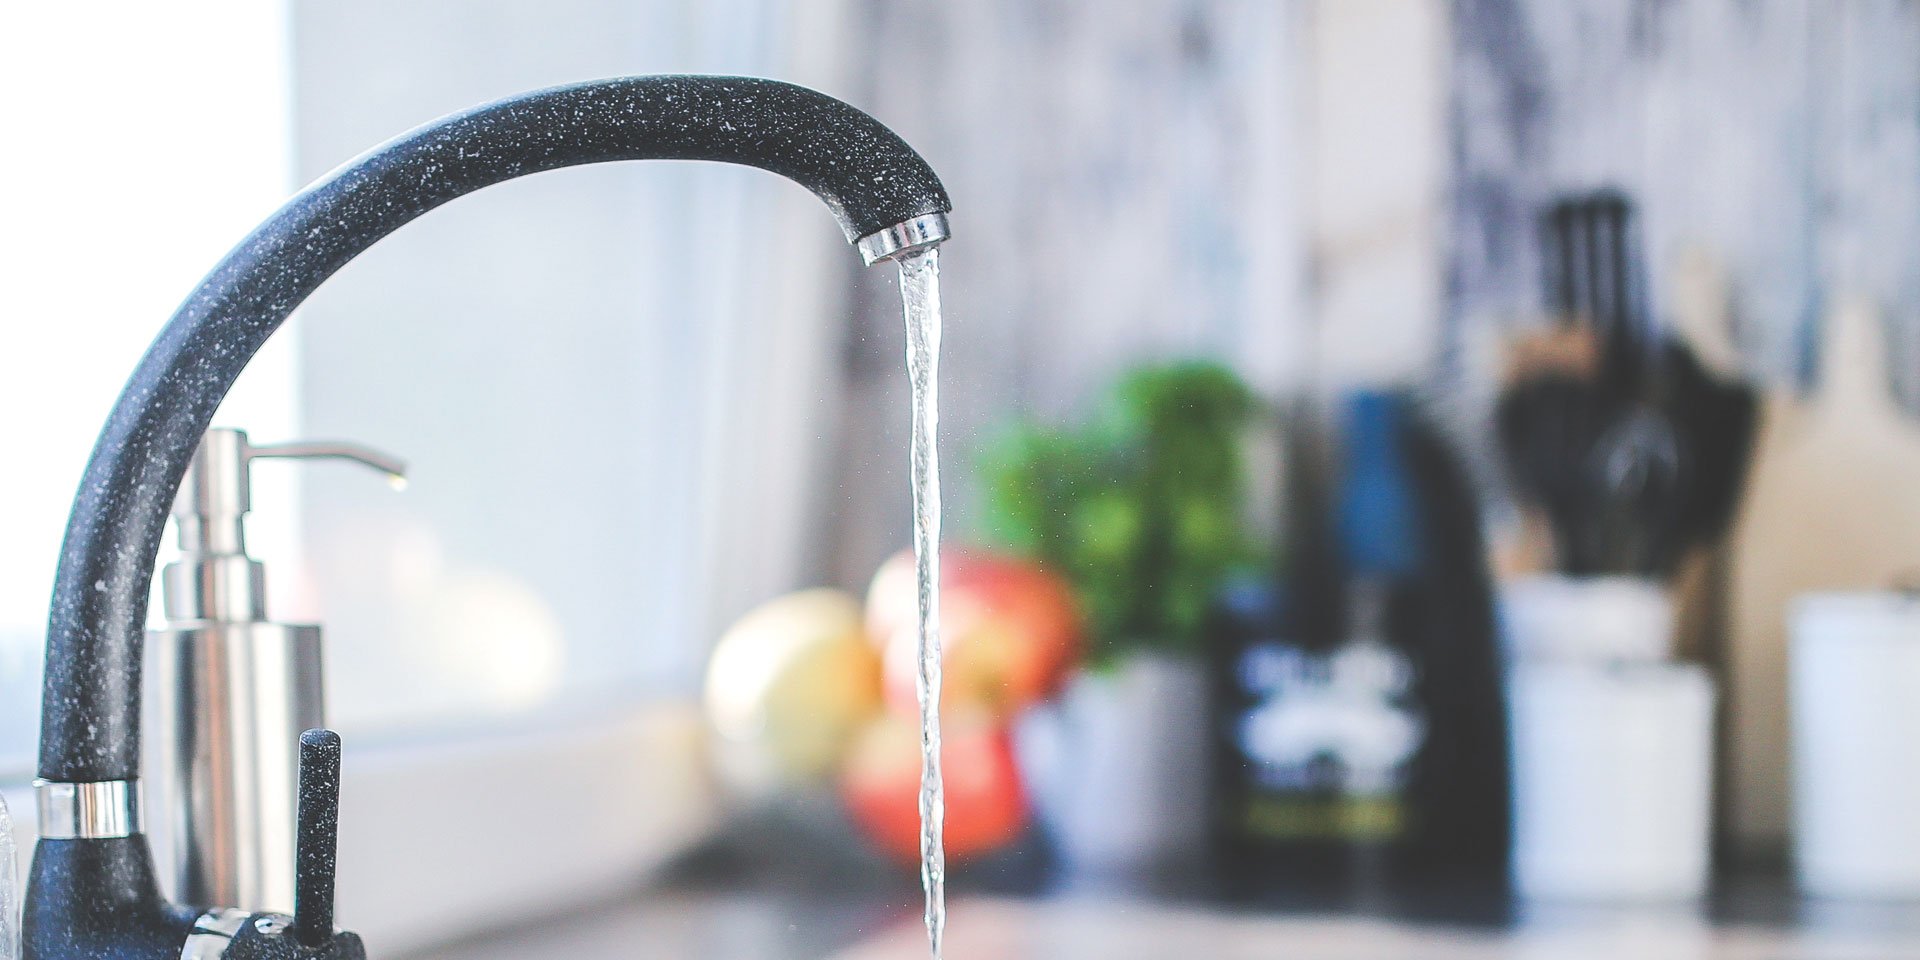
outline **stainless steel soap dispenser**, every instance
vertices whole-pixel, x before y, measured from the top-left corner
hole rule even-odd
[[[205,433],[171,508],[181,555],[161,573],[165,628],[148,631],[146,661],[151,715],[160,726],[150,761],[167,787],[167,807],[174,815],[170,858],[178,900],[184,904],[231,906],[254,912],[291,913],[295,906],[295,831],[301,734],[324,725],[321,628],[267,620],[263,565],[246,553],[243,518],[250,508],[250,465],[259,458],[340,458],[366,464],[400,482],[406,469],[400,461],[374,450],[346,443],[291,443],[256,447],[242,430],[215,427]]]

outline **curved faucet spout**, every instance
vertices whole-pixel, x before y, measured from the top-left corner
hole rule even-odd
[[[138,775],[140,650],[151,574],[170,504],[202,434],[220,401],[254,353],[295,308],[331,274],[388,233],[442,204],[485,186],[532,173],[580,164],[637,159],[709,160],[756,166],[795,180],[821,197],[868,263],[925,249],[945,239],[949,198],[928,165],[903,141],[871,117],[833,98],[790,84],[748,78],[665,76],[620,79],[551,89],[490,104],[421,128],[361,157],[296,197],[231,252],[178,310],[135,370],[94,449],[69,522],[50,614],[39,774],[48,781],[83,784],[134,779]]]

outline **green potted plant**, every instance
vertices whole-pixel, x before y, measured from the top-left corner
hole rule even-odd
[[[980,462],[986,491],[985,537],[1004,549],[1034,558],[1069,581],[1082,607],[1090,637],[1088,668],[1057,700],[1025,718],[1018,732],[1022,758],[1038,811],[1072,864],[1097,870],[1135,866],[1187,852],[1203,842],[1205,822],[1206,678],[1201,655],[1207,613],[1222,582],[1233,571],[1261,561],[1266,545],[1245,523],[1247,486],[1244,440],[1258,413],[1257,399],[1234,373],[1214,361],[1183,361],[1137,368],[1121,378],[1090,423],[1073,427],[1019,424],[987,447]]]

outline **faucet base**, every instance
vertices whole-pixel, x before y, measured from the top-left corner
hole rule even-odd
[[[145,836],[136,833],[127,837],[90,839],[43,839],[37,845],[31,869],[23,919],[23,960],[90,960],[105,957],[130,960],[178,960],[193,923],[193,914],[165,903],[161,898]]]
[[[167,904],[161,897],[145,835],[135,834],[126,837],[87,839],[42,839],[35,849],[23,919],[22,960],[367,960],[363,943],[356,933],[337,932],[317,946],[305,946],[292,932],[290,918],[276,914],[246,914],[231,910],[206,911]]]
[[[234,909],[211,910],[196,921],[193,932],[179,954],[179,960],[367,960],[364,945],[355,933],[335,933],[327,941],[316,946],[305,946],[292,932],[292,918],[281,914],[265,913],[250,914]]]

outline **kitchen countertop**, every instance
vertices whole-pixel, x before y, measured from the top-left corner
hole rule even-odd
[[[1795,896],[1778,870],[1719,881],[1712,896],[1696,906],[1528,906],[1464,884],[1355,901],[1305,898],[1251,902],[1225,896],[1199,872],[1126,887],[1068,886],[1016,858],[955,870],[946,951],[955,960],[1229,960],[1283,957],[1336,960],[1558,960],[1875,960],[1920,957],[1920,904],[1821,902]],[[601,958],[656,957],[680,960],[871,960],[926,957],[919,890],[911,872],[847,855],[857,845],[799,850],[785,837],[748,831],[676,865],[661,878],[574,915],[513,927],[414,958],[418,960],[505,960],[530,957]]]
[[[1708,960],[1877,960],[1920,956],[1920,908],[1875,907],[1833,922],[1782,926],[1761,923],[1708,921],[1695,912],[1627,909],[1569,911],[1496,929],[1397,920],[1277,914],[1199,905],[1076,896],[1040,899],[970,896],[957,899],[951,910],[947,955],[957,960],[1114,960],[1322,958],[1329,960],[1500,960],[1507,958]],[[505,960],[530,957],[611,958],[875,960],[926,956],[924,932],[907,904],[811,902],[755,894],[657,891],[602,910],[460,944],[419,960]]]
[[[947,955],[955,960],[1228,960],[1283,957],[1335,960],[1585,960],[1875,960],[1920,957],[1920,904],[1822,902],[1796,896],[1778,867],[1718,880],[1713,894],[1695,906],[1538,906],[1515,903],[1497,891],[1459,882],[1390,894],[1249,898],[1226,895],[1209,870],[1164,871],[1145,882],[1095,887],[1062,883],[1029,844],[1022,852],[956,868],[951,877]],[[821,834],[794,822],[737,823],[647,883],[569,916],[513,926],[411,960],[502,960],[537,957],[703,960],[873,960],[927,956],[919,890],[913,871],[871,860],[851,835]]]
[[[1635,958],[1743,960],[1842,958],[1853,960],[1920,956],[1920,937],[1911,932],[1894,938],[1866,932],[1843,933],[1742,926],[1717,926],[1686,915],[1623,913],[1576,922],[1527,924],[1499,931],[1361,918],[1279,916],[1190,906],[1081,901],[1031,902],[982,900],[959,903],[953,912],[949,954],[959,960],[1095,960],[1190,958],[1210,960],[1270,960],[1279,956],[1335,960],[1491,960],[1495,958]],[[839,955],[849,960],[913,957],[923,948],[919,930],[910,927],[887,932]]]

